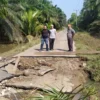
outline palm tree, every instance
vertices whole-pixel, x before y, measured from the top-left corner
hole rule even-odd
[[[2,0],[1,2],[0,0],[1,5],[0,6],[0,14],[2,22],[1,24],[2,26],[5,31],[5,33],[8,37],[10,41],[14,41],[14,40],[18,42],[19,41],[23,41],[22,34],[21,36],[19,29],[20,31],[19,27],[21,26],[22,28],[22,24],[18,17],[19,16],[18,13],[22,8],[21,7],[19,4],[13,4],[15,3],[11,4],[13,3],[9,1],[11,0]]]
[[[91,23],[95,21],[96,18],[97,20],[99,12],[98,11],[98,4],[99,4],[98,0],[85,0],[82,11],[81,10],[80,21],[79,19],[81,25],[79,25],[79,26],[83,25],[81,26],[85,29],[87,29]],[[83,24],[82,25],[82,23],[83,23]]]
[[[30,35],[34,32],[35,28],[35,27],[37,23],[36,20],[37,22],[37,15],[39,12],[40,11],[27,10],[29,11],[25,11],[22,17],[21,16],[23,23],[24,21],[24,26],[23,31],[28,35]]]
[[[5,34],[8,36],[11,41],[23,41],[22,34],[20,33],[25,33],[27,36],[27,34],[31,34],[35,36],[35,35],[39,34],[39,33],[41,29],[42,25],[47,23],[48,25],[51,24],[51,23],[56,25],[58,29],[63,26],[65,25],[66,21],[66,17],[62,10],[59,8],[55,6],[53,6],[52,2],[48,0],[0,0],[0,18],[1,16],[0,22],[1,22],[0,24],[3,28],[5,30]]]

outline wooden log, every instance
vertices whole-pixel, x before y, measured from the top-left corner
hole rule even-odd
[[[15,63],[14,70],[16,72],[18,68],[17,67],[19,63],[20,59],[20,57],[19,55]]]

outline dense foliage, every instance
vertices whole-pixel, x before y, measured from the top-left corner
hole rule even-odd
[[[78,27],[77,22],[77,14],[76,13],[72,13],[71,17],[68,21],[68,23],[72,24],[75,29],[79,28]]]
[[[54,24],[57,29],[59,29],[66,25],[66,16],[62,10],[58,7],[56,5],[54,6],[51,1],[47,0],[0,0],[0,41],[7,40],[13,41],[17,41],[22,42],[23,40],[23,34],[25,37],[30,34],[34,36],[39,35],[40,33],[40,31],[43,25],[44,24],[48,25],[48,28],[50,24]]]
[[[97,32],[100,33],[100,27],[99,29],[100,25],[100,0],[85,0],[84,3],[83,8],[80,15],[79,22],[79,26],[84,29],[91,31]]]
[[[77,23],[78,21],[78,27],[81,29],[85,30],[90,31],[94,34],[95,33],[97,35],[96,33],[100,33],[100,0],[84,0],[83,9],[82,8],[81,12],[79,16],[77,16],[78,20]],[[70,22],[73,22],[74,24],[75,27],[75,20],[76,22],[75,13],[74,15],[74,19]],[[72,15],[71,20],[73,17]]]

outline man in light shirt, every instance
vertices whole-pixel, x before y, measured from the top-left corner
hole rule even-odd
[[[67,33],[68,44],[69,50],[67,51],[73,51],[73,39],[75,34],[75,30],[72,28],[71,24],[68,24],[68,28]]]
[[[50,50],[53,50],[54,48],[54,43],[56,36],[56,28],[55,30],[54,25],[51,25],[50,33],[50,37],[49,44]]]

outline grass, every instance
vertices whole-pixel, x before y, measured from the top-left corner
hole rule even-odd
[[[74,89],[73,90],[73,91],[69,93],[65,92],[67,93],[62,92],[63,89],[59,90],[59,91],[53,88],[50,89],[52,90],[42,90],[41,94],[39,95],[41,96],[35,97],[31,97],[26,100],[72,100],[76,98],[77,97],[77,100],[89,100],[89,99],[91,96],[96,94],[96,90],[95,87],[91,86],[93,85],[85,86],[80,86],[82,85],[79,86]],[[96,100],[98,100],[96,96],[95,99]],[[79,96],[78,98],[77,96],[78,94]]]
[[[76,34],[75,39],[77,50],[78,51],[82,51],[80,52],[85,51],[89,52],[94,51],[99,51],[100,49],[100,39],[94,37],[89,34],[90,33],[84,32],[80,32]],[[85,70],[88,71],[91,79],[97,82],[100,82],[100,54],[96,55],[98,54],[93,54],[89,55],[81,55],[79,56],[86,57],[88,61],[87,62],[87,68],[86,66]]]
[[[24,43],[16,45],[16,47],[8,51],[1,54],[0,55],[0,56],[5,57],[13,56],[19,53],[24,51],[29,48],[39,43],[40,42],[40,38],[33,38],[35,39],[30,42],[26,43]]]
[[[77,51],[99,51],[100,49],[100,39],[94,37],[89,34],[90,33],[84,32],[78,32],[77,34],[76,32],[75,39],[76,47]]]
[[[87,66],[85,68],[86,72],[87,71],[89,75],[89,81],[88,79],[86,84],[90,83],[91,81],[98,90],[96,91],[98,91],[97,95],[100,100],[100,93],[99,95],[100,89],[99,90],[100,84],[99,86],[100,82],[100,54],[83,54],[85,55],[80,55],[78,56],[84,57],[88,60],[86,60]],[[90,33],[84,32],[78,32],[77,34],[76,32],[75,40],[77,51],[82,52],[86,51],[87,52],[96,51],[100,51],[100,41],[99,37],[94,37],[89,34]],[[94,98],[93,100],[95,100]]]
[[[89,60],[88,62],[87,60],[87,66],[86,70],[89,72],[90,76],[91,79],[97,82],[100,82],[100,56],[97,57],[97,58]]]

